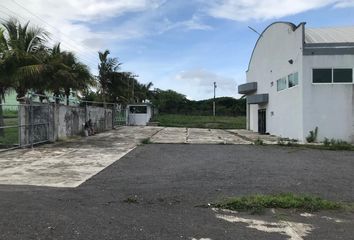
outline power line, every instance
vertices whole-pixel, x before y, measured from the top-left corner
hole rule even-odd
[[[47,25],[53,28],[54,29],[55,29],[63,35],[67,37],[71,40],[71,36],[69,36],[62,32],[61,30],[54,26],[50,24],[42,18],[28,9],[28,8],[25,7],[21,4],[20,4],[15,0],[12,1],[17,5],[22,8],[29,13],[34,16]],[[72,40],[74,42],[78,44],[78,43]],[[96,55],[93,56],[96,58]],[[91,54],[93,54],[92,52]]]
[[[55,44],[53,43],[59,42],[62,46],[66,46],[67,48],[75,50],[77,52],[76,57],[82,61],[87,63],[89,65],[95,65],[99,64],[96,62],[97,60],[90,59],[91,57],[84,54],[78,49],[75,47],[71,45],[71,46],[65,42],[59,40],[55,38],[50,38],[48,39],[47,39],[50,44]],[[28,21],[29,20],[25,18],[20,15],[17,14],[6,7],[1,5],[0,6],[5,8],[9,11],[13,13],[13,15],[11,15],[8,13],[0,9],[0,13],[1,12],[10,18],[11,17],[15,16],[24,20],[24,21]],[[9,19],[2,18],[0,17],[1,20],[6,21]]]
[[[36,14],[31,11],[27,8],[20,4],[15,0],[12,1],[17,5],[22,8],[33,16],[34,16],[44,23],[48,26],[56,30],[61,33],[61,34],[65,36],[73,42],[75,42],[76,44],[80,44],[79,43],[74,41],[74,40],[71,39],[71,36],[69,36],[61,31],[56,27],[50,24],[42,18]],[[92,54],[93,55],[92,53],[88,52],[88,54]],[[96,58],[96,55],[93,56]]]
[[[61,45],[66,46],[67,46],[67,48],[75,50],[78,54],[77,54],[78,56],[77,57],[85,62],[89,63],[93,65],[97,65],[97,58],[87,54],[89,54],[89,52],[85,53],[80,50],[75,46],[68,43],[64,41],[60,41],[54,37],[51,39],[48,39],[49,43],[52,39],[55,40],[51,42],[61,42]],[[25,18],[18,14],[14,12],[10,9],[5,6],[1,5],[0,6],[5,8],[9,11],[14,15],[24,20],[24,21],[28,21],[29,20]],[[10,17],[12,16],[3,11],[2,12],[4,13]],[[50,26],[60,32],[61,32],[60,30],[55,28],[56,27]],[[48,25],[50,25],[46,23],[47,22],[43,22],[45,23]],[[41,21],[43,21],[42,19]]]

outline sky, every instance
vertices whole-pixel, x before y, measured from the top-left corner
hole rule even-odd
[[[249,26],[261,32],[274,21],[289,21],[295,23],[306,22],[306,27],[348,26],[354,25],[354,0],[189,0],[27,0],[0,0],[0,22],[12,16],[17,18],[22,22],[30,21],[31,25],[40,26],[50,32],[50,44],[60,42],[63,49],[75,52],[79,59],[90,67],[92,73],[97,74],[98,52],[109,48],[111,57],[117,57],[122,64],[121,71],[129,71],[139,76],[138,80],[143,83],[153,82],[155,88],[175,90],[194,100],[213,98],[213,81],[217,83],[216,96],[240,97],[237,93],[237,86],[246,81],[246,71],[251,53],[258,38],[257,34],[248,28]]]

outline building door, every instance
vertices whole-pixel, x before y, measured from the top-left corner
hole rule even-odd
[[[266,132],[266,109],[259,109],[258,112],[258,132],[261,134],[265,134]]]

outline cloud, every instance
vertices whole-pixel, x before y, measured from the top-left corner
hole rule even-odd
[[[340,7],[347,7],[354,6],[354,0],[295,0],[297,1],[289,0],[216,0],[209,4],[208,8],[206,11],[209,15],[216,18],[220,18],[238,21],[259,20],[275,19],[304,12],[310,10],[316,9],[327,6]]]
[[[152,32],[157,32],[160,34],[162,34],[169,31],[178,29],[185,30],[210,30],[214,29],[210,26],[206,24],[202,23],[201,19],[198,17],[194,15],[193,17],[188,20],[179,21],[173,22],[168,18],[164,18],[160,23],[156,24],[157,29],[156,30],[158,31],[149,31]]]
[[[354,0],[344,0],[342,1],[338,1],[335,5],[335,7],[339,8],[354,7]]]
[[[1,19],[7,19],[10,17],[16,17],[22,22],[30,21],[30,25],[36,25],[44,28],[51,33],[50,45],[60,42],[63,49],[75,52],[82,61],[91,67],[91,70],[96,71],[98,60],[97,51],[107,49],[112,41],[121,41],[144,36],[143,26],[139,27],[133,24],[129,24],[127,20],[121,21],[117,24],[112,25],[112,19],[129,13],[148,12],[153,11],[163,4],[166,0],[87,0],[83,1],[79,0],[50,0],[45,2],[38,0],[2,0],[0,3],[0,8],[4,10],[0,12]],[[106,24],[111,24],[110,30],[99,30]],[[98,27],[92,28],[93,23]]]
[[[213,95],[213,83],[216,82],[217,88],[217,96],[236,96],[236,80],[230,77],[227,77],[205,69],[192,69],[185,71],[183,71],[176,75],[175,79],[176,84],[179,85],[184,86],[183,93],[190,97],[194,99],[202,99],[209,95],[211,99]],[[187,91],[184,89],[188,89]]]
[[[190,30],[211,30],[212,28],[212,27],[204,23],[203,24],[199,16],[194,15],[191,19],[183,22],[180,24]]]

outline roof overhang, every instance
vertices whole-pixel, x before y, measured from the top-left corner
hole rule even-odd
[[[238,93],[241,94],[248,94],[256,91],[257,89],[257,82],[248,82],[250,83],[246,83],[238,86]]]
[[[354,55],[354,43],[304,43],[303,55]]]
[[[254,95],[250,95],[246,97],[247,101],[247,104],[264,104],[268,103],[269,95],[270,94],[256,94]]]

